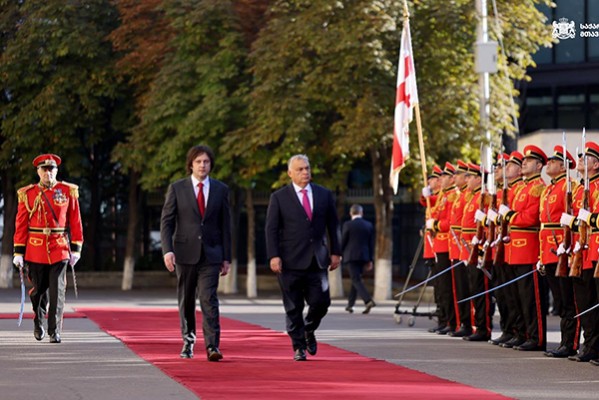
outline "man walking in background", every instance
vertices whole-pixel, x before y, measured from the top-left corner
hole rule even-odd
[[[358,294],[365,303],[365,308],[362,314],[368,314],[372,308],[376,305],[364,284],[362,277],[364,270],[369,271],[373,270],[374,242],[375,237],[373,224],[363,218],[363,209],[361,205],[355,204],[350,207],[351,220],[345,223],[343,227],[342,240],[342,261],[349,269],[352,284],[348,298],[348,304],[345,310],[353,314],[353,308]]]

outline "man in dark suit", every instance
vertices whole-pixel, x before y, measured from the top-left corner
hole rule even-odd
[[[363,207],[357,204],[353,204],[350,209],[350,215],[352,219],[343,225],[342,244],[343,264],[348,266],[352,284],[348,298],[348,304],[345,310],[352,314],[355,302],[358,294],[362,298],[366,307],[362,314],[367,314],[376,305],[365,286],[362,277],[364,270],[369,271],[373,269],[374,239],[375,238],[373,225],[368,221],[363,218]]]
[[[214,154],[208,146],[193,146],[188,152],[186,166],[190,176],[172,183],[168,188],[161,218],[161,240],[165,266],[171,272],[176,271],[178,300],[181,328],[184,344],[180,357],[185,358],[192,358],[196,335],[196,296],[199,294],[203,322],[202,326],[208,361],[219,361],[223,356],[219,349],[220,334],[219,307],[217,292],[219,277],[227,274],[230,268],[231,252],[231,225],[228,187],[223,183],[208,176],[214,165]]]
[[[286,326],[295,353],[294,361],[306,361],[306,349],[310,355],[315,355],[317,351],[317,343],[314,332],[327,312],[330,304],[330,298],[327,269],[334,270],[339,266],[341,252],[338,235],[338,221],[334,199],[331,191],[321,186],[311,183],[311,171],[308,157],[304,155],[294,155],[288,161],[288,174],[293,182],[271,194],[266,219],[266,247],[271,270],[277,274],[286,314]],[[305,301],[309,307],[305,320],[303,314]]]

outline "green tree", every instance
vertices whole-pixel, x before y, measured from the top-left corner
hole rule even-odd
[[[84,262],[96,263],[95,250],[100,247],[97,233],[101,216],[102,194],[103,173],[110,176],[111,170],[108,155],[117,135],[112,129],[111,119],[118,86],[110,66],[112,51],[106,36],[116,25],[116,15],[109,0],[89,0],[77,2],[53,0],[44,2],[25,1],[19,2],[2,1],[3,28],[12,34],[3,44],[0,62],[4,99],[0,105],[2,142],[0,161],[2,168],[11,168],[19,184],[27,183],[32,177],[30,159],[42,152],[55,152],[64,157],[65,163],[61,175],[80,177],[87,190],[81,190],[83,203],[88,205],[85,226],[87,246],[84,250]]]

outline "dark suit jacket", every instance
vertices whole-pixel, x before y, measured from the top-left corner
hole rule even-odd
[[[281,257],[283,269],[307,269],[315,257],[320,268],[325,269],[330,265],[330,261],[328,245],[330,245],[330,254],[341,255],[339,240],[339,228],[334,199],[331,191],[321,186],[311,183],[313,195],[313,219],[309,220],[295,192],[292,183],[278,190],[271,195],[267,211],[266,224],[266,238],[267,256],[269,260],[275,257]]]
[[[355,218],[355,219],[348,221],[343,225],[342,242],[343,262],[362,262],[366,263],[372,261],[374,257],[374,243],[375,237],[373,224],[362,218]]]
[[[204,217],[202,221],[190,176],[170,184],[168,189],[161,217],[161,241],[163,254],[174,251],[177,263],[188,264],[198,264],[203,249],[205,256],[205,263],[210,264],[220,264],[224,261],[231,261],[231,222],[228,187],[220,181],[210,178],[209,194]]]

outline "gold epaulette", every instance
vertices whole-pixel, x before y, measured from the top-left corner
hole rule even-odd
[[[31,184],[30,185],[23,187],[17,190],[18,199],[18,203],[26,202],[27,196],[26,194],[28,190],[36,186],[37,185]]]
[[[460,194],[456,191],[452,191],[448,196],[448,201],[452,203],[453,203],[458,199],[459,195]]]
[[[540,197],[543,192],[545,188],[545,185],[541,184],[538,184],[534,186],[530,191],[531,196],[536,197]]]
[[[70,196],[74,198],[79,198],[78,185],[62,181],[61,183],[69,187]]]

